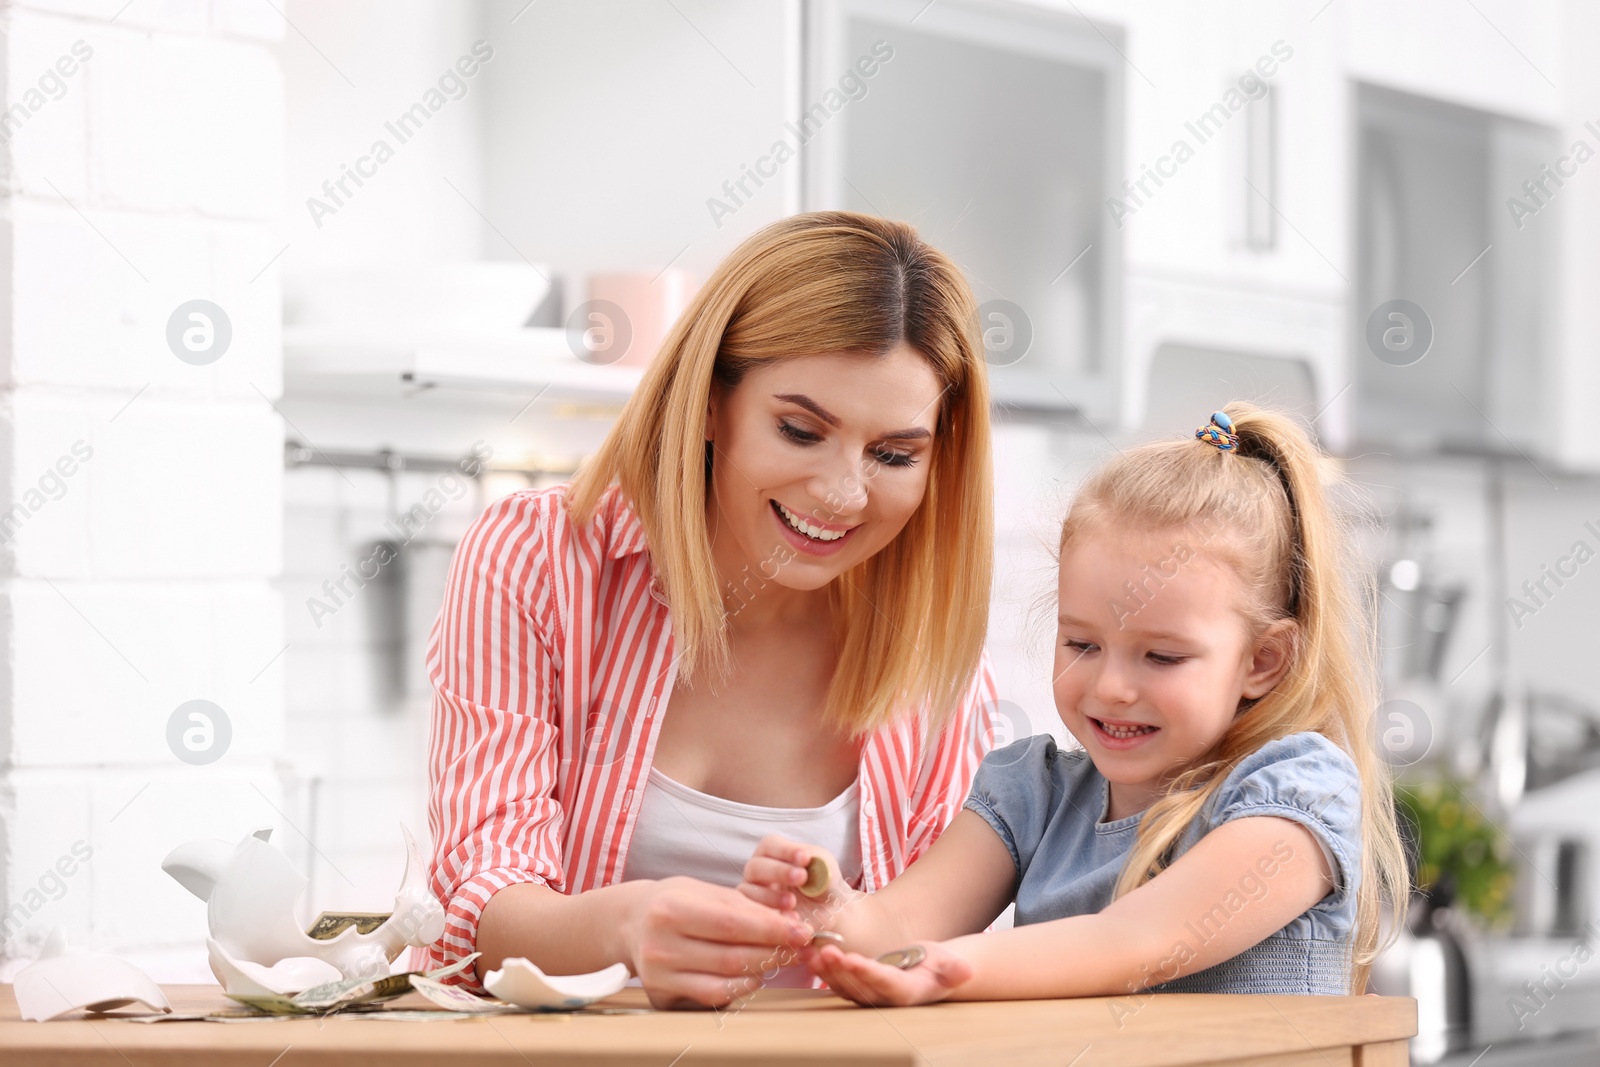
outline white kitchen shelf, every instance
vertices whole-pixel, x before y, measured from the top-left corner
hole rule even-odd
[[[573,355],[565,329],[533,328],[492,331],[438,331],[351,326],[286,326],[283,333],[285,390],[295,394],[389,400],[445,391],[490,393],[506,396],[545,396],[551,399],[618,401],[626,399],[638,385],[644,369],[634,366],[605,366],[586,363]]]

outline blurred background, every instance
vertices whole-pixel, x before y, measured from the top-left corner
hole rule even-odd
[[[338,0],[14,0],[0,3],[0,279],[0,740],[0,978],[31,959],[49,928],[138,962],[160,980],[211,980],[203,959],[204,907],[158,868],[175,844],[264,826],[310,878],[310,910],[384,907],[404,864],[399,822],[425,836],[426,640],[456,537],[492,498],[564,480],[609,429],[670,322],[717,262],[751,232],[794,211],[838,207],[908,220],[959,262],[980,298],[995,400],[998,557],[990,636],[1007,733],[1063,732],[1052,705],[1039,599],[1052,596],[1054,527],[1079,478],[1110,451],[1151,435],[1186,434],[1229,398],[1295,411],[1354,478],[1368,577],[1378,584],[1385,691],[1376,719],[1416,844],[1419,903],[1375,983],[1419,998],[1419,1062],[1595,1063],[1600,775],[1600,333],[1600,6],[1588,0],[1348,0],[1016,3],[969,0]]]

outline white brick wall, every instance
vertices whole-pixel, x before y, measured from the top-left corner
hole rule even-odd
[[[455,541],[488,501],[470,488],[431,519],[385,569],[404,568],[406,593],[396,606],[369,582],[317,625],[305,605],[310,596],[328,602],[322,587],[369,554],[373,540],[395,538],[384,525],[439,485],[440,474],[410,471],[392,476],[373,470],[306,467],[286,472],[284,523],[285,570],[280,585],[286,629],[286,744],[290,759],[307,781],[300,802],[310,811],[305,826],[322,856],[311,868],[313,907],[370,909],[384,904],[398,882],[402,860],[397,823],[404,822],[421,842],[426,836],[426,747],[430,694],[425,671],[426,639],[442,599],[444,578]],[[397,696],[386,691],[379,624],[396,616],[404,620],[401,688]],[[497,492],[515,488],[514,480],[497,481]]]
[[[158,869],[167,850],[196,835],[239,836],[253,826],[274,825],[293,859],[306,860],[284,767],[284,624],[277,581],[283,559],[280,295],[276,265],[282,201],[284,89],[274,48],[285,28],[269,4],[204,0],[0,3],[0,105],[15,117],[0,146],[0,625],[0,915],[7,920],[0,978],[17,969],[49,926],[63,925],[74,942],[169,964],[156,977],[194,975],[204,931],[204,907]],[[232,320],[232,346],[216,363],[200,368],[179,360],[166,345],[167,320],[179,303],[214,300]],[[228,752],[209,766],[184,764],[168,747],[165,724],[177,705],[198,697],[222,706],[234,730]],[[93,854],[68,878],[49,876],[76,843]]]

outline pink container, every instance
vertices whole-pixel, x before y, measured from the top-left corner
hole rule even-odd
[[[607,301],[620,307],[628,319],[631,337],[624,352],[613,361],[618,365],[645,366],[653,359],[667,334],[698,288],[698,280],[692,272],[677,268],[670,268],[657,274],[622,272],[594,274],[588,278],[587,301]]]

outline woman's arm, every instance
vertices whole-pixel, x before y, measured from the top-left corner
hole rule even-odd
[[[568,895],[562,848],[566,814],[556,796],[564,730],[571,728],[560,704],[553,647],[559,644],[560,611],[547,577],[552,555],[562,550],[547,508],[557,506],[549,494],[512,494],[490,506],[469,529],[456,552],[427,658],[434,696],[430,749],[430,826],[436,846],[430,872],[434,892],[447,905],[446,933],[431,951],[440,963],[480,950],[474,978],[498,967],[506,956],[523,956],[550,974],[583,973],[623,961],[639,976],[655,1007],[725,1003],[750,988],[778,947],[805,944],[811,932],[726,888],[685,878],[621,884]]]
[[[477,930],[477,950],[482,954],[475,964],[479,975],[500,967],[505,957],[528,956],[545,972],[560,975],[593,972],[620,961],[633,966],[631,944],[625,932],[627,913],[636,909],[655,882],[641,880],[620,883],[569,896],[540,883],[521,883],[498,891],[483,908]]]
[[[559,975],[591,972],[621,961],[642,979],[651,1003],[658,1008],[722,1005],[761,986],[761,973],[789,960],[779,956],[785,948],[792,952],[808,944],[812,932],[792,913],[784,914],[758,905],[736,891],[689,878],[626,881],[569,896],[539,884],[512,885],[496,894],[484,909],[478,927],[479,973],[498,968],[504,956],[526,956],[547,973]]]
[[[468,527],[452,559],[441,608],[430,635],[427,666],[433,693],[429,747],[429,821],[434,847],[430,873],[433,890],[447,908],[446,934],[432,949],[434,963],[449,963],[477,949],[477,929],[483,913],[497,895],[517,885],[562,886],[565,881],[562,847],[565,813],[556,797],[564,723],[558,696],[550,624],[558,609],[546,577],[553,552],[548,494],[511,494],[493,503]]]
[[[871,956],[921,940],[939,940],[984,930],[1012,900],[1017,877],[1016,867],[1006,847],[988,824],[973,812],[962,810],[941,837],[899,877],[872,894],[850,890],[839,877],[837,861],[825,850],[772,835],[763,840],[746,866],[741,893],[770,908],[795,909],[814,927],[840,933],[849,950]],[[820,854],[830,865],[834,890],[817,902],[809,901],[795,888],[805,881],[807,861]]]
[[[1312,833],[1297,822],[1268,815],[1235,819],[1214,830],[1159,875],[1097,914],[1072,917],[928,945],[929,961],[903,972],[830,946],[806,958],[835,991],[861,1003],[905,1005],[948,998],[960,1000],[1024,999],[1126,994],[1222,963],[1265,939],[1319,902],[1333,887],[1333,874]]]

